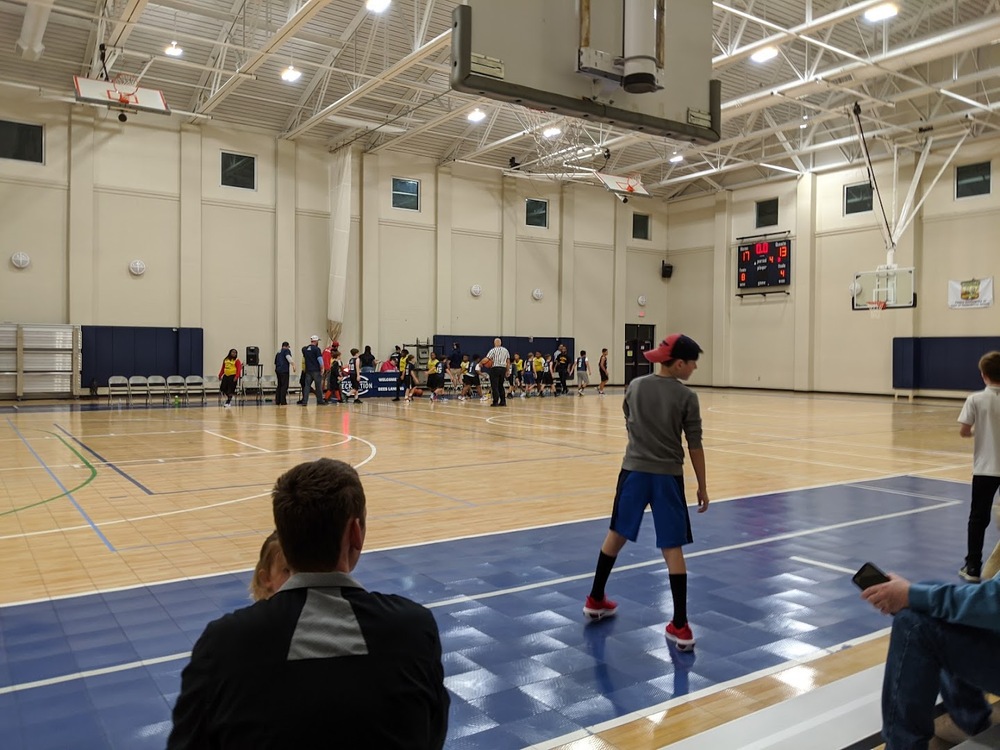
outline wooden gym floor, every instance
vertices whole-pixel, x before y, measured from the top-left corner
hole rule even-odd
[[[368,496],[368,553],[358,566],[359,577],[374,588],[401,590],[430,605],[440,591],[405,589],[437,547],[412,546],[489,535],[497,550],[477,542],[448,549],[451,554],[509,556],[529,563],[543,551],[560,571],[559,536],[534,539],[527,530],[559,524],[567,546],[559,605],[536,607],[561,618],[575,617],[589,584],[625,443],[620,388],[605,396],[514,399],[506,410],[489,409],[478,401],[433,403],[424,398],[409,404],[374,398],[357,405],[136,408],[129,409],[37,404],[0,405],[0,552],[7,574],[0,596],[0,623],[73,595],[94,595],[229,573],[241,588],[271,525],[269,490],[278,474],[297,463],[323,456],[341,459],[359,468]],[[906,515],[910,525],[925,517],[941,553],[886,543],[852,532],[830,542],[825,584],[850,579],[843,571],[870,558],[910,575],[907,563],[950,581],[964,557],[964,501],[971,470],[971,443],[957,436],[958,401],[893,402],[890,398],[698,389],[703,409],[709,492],[714,504],[705,515],[692,514],[695,542],[690,548],[692,623],[699,636],[696,605],[699,569],[713,580],[743,581],[748,572],[723,559],[696,556],[707,545],[750,545],[795,516],[838,506],[822,530],[852,526],[865,506],[849,492],[842,504],[825,490],[851,485],[939,503],[951,514],[945,539],[930,513],[888,507],[881,518]],[[770,649],[783,657],[742,680],[709,679],[713,651],[703,635],[697,651],[704,680],[683,691],[665,687],[650,699],[631,695],[610,714],[581,714],[572,732],[565,722],[574,712],[563,706],[547,738],[506,728],[506,745],[632,750],[665,746],[876,666],[884,660],[886,620],[865,620],[866,626],[843,637],[850,649],[825,643],[818,652]],[[463,652],[448,622],[466,622],[452,599],[435,602],[446,650],[454,700],[449,747],[503,747],[505,742],[474,731],[484,716],[501,726],[487,699],[470,687],[475,648]],[[41,681],[17,678],[15,650],[9,638],[0,675],[0,698],[15,696],[7,711],[0,699],[0,732],[12,731],[33,748],[20,702],[37,686],[80,676],[40,667]],[[651,596],[646,632],[659,632],[669,613],[669,595]],[[657,555],[648,534],[626,549],[652,575]],[[629,577],[624,559],[608,587],[611,596]],[[780,579],[770,567],[749,574],[748,582]],[[206,610],[187,630],[194,633],[218,613]],[[541,701],[524,676],[514,685]],[[632,710],[657,706],[666,694],[671,710]],[[404,563],[396,548],[414,550]],[[160,744],[169,725],[153,732]],[[177,684],[160,690],[168,701]]]

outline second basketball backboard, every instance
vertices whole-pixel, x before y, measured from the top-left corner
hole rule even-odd
[[[916,307],[915,268],[907,268],[889,268],[859,272],[854,275],[854,280],[850,286],[852,310],[871,310],[874,303],[882,309],[911,308]]]
[[[721,86],[712,77],[713,5],[706,1],[630,0],[626,3],[601,0],[470,0],[453,10],[451,86],[455,89],[544,111],[603,122],[684,141],[710,143],[719,140],[721,125]]]

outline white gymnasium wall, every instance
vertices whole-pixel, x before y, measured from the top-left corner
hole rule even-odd
[[[954,168],[928,194],[923,208],[922,233],[922,247],[918,260],[917,283],[918,293],[918,325],[921,336],[963,335],[968,336],[995,336],[1000,329],[996,307],[976,309],[953,310],[947,307],[947,279],[962,280],[993,277],[995,290],[1000,282],[1000,254],[996,250],[1000,228],[1000,175],[996,171],[1000,166],[1000,161],[995,158],[997,147],[995,142],[975,143],[964,148],[956,162],[962,165],[992,161],[992,192],[988,195],[955,199]],[[936,173],[941,160],[929,161],[929,170]]]
[[[890,393],[892,337],[995,334],[996,309],[952,311],[946,307],[947,279],[1000,277],[1000,256],[991,249],[1000,228],[1000,194],[955,200],[953,164],[935,187],[930,184],[944,156],[931,156],[916,195],[927,200],[897,248],[897,263],[917,266],[918,308],[884,313],[880,322],[850,310],[847,286],[858,270],[871,270],[885,259],[877,213],[843,216],[843,186],[866,180],[858,167],[671,203],[636,199],[624,206],[598,187],[502,176],[498,171],[457,164],[443,167],[420,156],[384,152],[355,156],[348,285],[342,346],[371,346],[378,354],[436,333],[571,336],[594,357],[607,345],[613,374],[622,375],[621,350],[625,323],[652,323],[658,336],[680,330],[696,338],[706,350],[695,382],[706,385],[875,393]],[[324,334],[330,238],[329,156],[321,144],[276,142],[270,135],[211,124],[188,126],[173,118],[137,117],[124,126],[101,111],[4,93],[0,98],[0,117],[45,126],[45,164],[0,161],[0,319],[22,322],[204,327],[207,370],[232,346],[259,345],[265,352],[286,338],[299,348],[311,333]],[[793,280],[787,295],[735,298],[735,249],[738,237],[787,230],[793,241]],[[223,149],[257,158],[255,190],[224,188],[218,178]],[[421,180],[421,209],[416,212],[391,208],[390,185],[393,176]],[[526,227],[523,202],[530,197],[549,201],[548,227]],[[759,229],[754,226],[755,202],[778,197],[779,226]],[[957,164],[993,159],[995,140],[963,146]],[[653,234],[648,242],[630,237],[633,212],[650,214]],[[901,206],[917,161],[915,155],[901,166],[895,203]],[[888,207],[893,203],[891,164],[876,168]],[[31,268],[17,272],[7,259],[19,249],[32,255]],[[139,280],[127,274],[128,261],[143,259],[148,272]],[[663,259],[675,265],[672,280],[659,278]],[[843,367],[847,349],[859,367]],[[473,283],[484,288],[479,299],[469,293]]]
[[[0,159],[0,306],[0,322],[65,323],[68,316],[67,217],[68,171],[68,121],[69,105],[43,102],[33,97],[0,97],[0,119],[44,126],[44,165]],[[31,258],[31,265],[25,270],[15,269],[8,259],[16,251],[26,252]]]
[[[716,297],[725,294],[724,290],[712,293],[715,268],[713,241],[715,234],[715,201],[713,196],[686,200],[669,205],[665,213],[666,220],[667,246],[666,260],[674,266],[672,279],[660,279],[659,292],[666,301],[665,313],[659,321],[655,316],[646,315],[657,322],[657,335],[661,337],[677,332],[683,332],[697,341],[705,352],[700,358],[696,381],[704,386],[714,384],[713,364],[717,358],[713,327]]]
[[[577,351],[585,350],[590,361],[592,373],[592,382],[597,383],[597,366],[602,348],[609,348],[609,364],[614,374],[615,358],[618,348],[615,343],[615,239],[616,201],[601,188],[576,186],[573,191],[574,202],[572,300],[573,334]],[[619,363],[617,371],[620,378],[622,370]]]
[[[500,329],[501,280],[501,239],[499,233],[491,235],[464,230],[454,230],[452,237],[452,280],[450,291],[452,297],[450,331],[454,335],[485,335]],[[479,285],[482,291],[479,297],[474,297],[470,291],[473,285]]]

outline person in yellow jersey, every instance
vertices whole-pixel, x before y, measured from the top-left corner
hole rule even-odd
[[[226,398],[224,405],[225,409],[231,407],[232,400],[237,390],[237,383],[242,373],[242,363],[238,357],[238,351],[235,349],[230,349],[221,366],[219,374],[220,380],[220,391]]]
[[[544,382],[543,375],[546,369],[545,365],[545,361],[541,352],[536,350],[532,358],[532,365],[534,370],[537,392],[538,397],[543,396],[543,388]]]

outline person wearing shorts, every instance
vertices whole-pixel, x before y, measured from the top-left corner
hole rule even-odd
[[[522,395],[526,397],[531,396],[534,390],[536,380],[534,366],[534,357],[533,353],[529,352],[525,360],[523,360],[523,368],[522,375],[524,390]]]
[[[362,403],[360,397],[360,369],[359,350],[353,347],[350,351],[351,356],[349,360],[348,368],[351,386],[351,395],[354,403]],[[339,379],[341,374],[338,368],[334,376]]]
[[[577,358],[575,364],[575,369],[578,392],[578,396],[583,396],[584,392],[590,381],[591,368],[585,350],[581,350],[580,354]]]
[[[598,388],[598,393],[601,397],[605,395],[605,389],[606,385],[609,380],[608,365],[608,348],[603,348],[598,365],[600,382]]]
[[[623,406],[628,436],[627,446],[618,480],[609,529],[600,551],[591,592],[582,610],[592,621],[615,615],[618,605],[605,596],[605,587],[618,555],[627,541],[636,541],[646,506],[651,507],[657,543],[667,565],[674,610],[673,617],[666,625],[666,637],[682,650],[692,650],[696,642],[687,619],[687,572],[682,547],[693,541],[684,488],[682,432],[687,441],[689,457],[697,479],[698,513],[708,510],[708,499],[699,401],[697,395],[684,384],[697,368],[697,359],[702,350],[693,340],[682,334],[672,334],[658,348],[643,353],[647,360],[660,366],[658,371],[632,380],[626,390]]]

